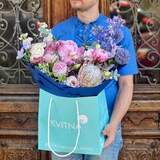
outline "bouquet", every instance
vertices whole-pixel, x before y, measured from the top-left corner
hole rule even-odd
[[[84,45],[79,47],[74,41],[70,40],[56,40],[52,34],[46,23],[38,23],[38,28],[39,32],[38,37],[38,42],[34,43],[32,38],[26,33],[21,35],[20,39],[22,43],[20,50],[18,52],[17,59],[22,59],[23,62],[28,65],[33,69],[43,74],[43,78],[47,77],[48,78],[57,84],[67,87],[75,88],[91,88],[95,87],[100,86],[108,80],[113,79],[117,80],[118,76],[117,69],[118,66],[127,64],[129,59],[129,55],[128,51],[117,44],[123,39],[123,33],[121,29],[123,22],[119,17],[115,17],[112,19],[107,18],[106,23],[106,27],[103,28],[98,26],[94,28],[93,33],[95,35],[96,39],[91,46]],[[40,81],[37,76],[37,81],[41,82]]]

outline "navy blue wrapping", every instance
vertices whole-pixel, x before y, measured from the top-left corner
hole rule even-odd
[[[65,97],[80,97],[93,96],[97,96],[104,88],[112,86],[115,81],[116,80],[104,80],[103,83],[95,87],[82,87],[76,88],[70,87],[61,83],[58,82],[41,71],[36,67],[32,64],[28,64],[29,69],[33,72],[32,73],[34,79],[39,87],[44,90],[55,95]]]

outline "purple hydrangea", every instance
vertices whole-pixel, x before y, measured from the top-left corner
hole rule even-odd
[[[115,58],[114,56],[116,63],[118,63],[120,65],[124,65],[128,63],[130,57],[129,54],[128,50],[125,49],[120,47],[117,47],[115,51]]]

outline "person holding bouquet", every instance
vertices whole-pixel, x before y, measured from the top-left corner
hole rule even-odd
[[[56,156],[57,155],[52,154],[52,159],[55,160],[118,160],[119,153],[122,147],[123,142],[122,137],[121,126],[121,122],[123,118],[127,112],[129,107],[131,103],[133,91],[133,75],[138,73],[138,67],[137,67],[135,50],[133,41],[132,36],[128,28],[123,25],[116,25],[116,21],[121,21],[117,18],[112,26],[114,26],[114,30],[111,29],[109,34],[112,34],[117,45],[122,47],[128,51],[129,56],[122,55],[126,52],[122,49],[116,50],[121,56],[117,56],[117,61],[123,65],[117,67],[119,77],[117,83],[118,88],[118,92],[115,92],[114,96],[112,96],[108,102],[108,107],[110,118],[109,123],[104,130],[103,133],[106,137],[106,140],[102,154],[100,156],[73,154],[65,158],[61,158]],[[109,18],[100,13],[99,8],[99,0],[70,0],[70,3],[73,9],[77,10],[77,16],[70,17],[70,18],[60,23],[53,27],[52,32],[56,39],[57,40],[71,40],[77,43],[79,47],[84,46],[89,46],[95,42],[93,41],[98,41],[103,49],[108,50],[112,45],[112,39],[107,41],[102,37],[107,34],[104,29],[108,27],[107,25],[110,20]],[[106,96],[109,96],[110,92],[109,94],[106,89]],[[129,60],[125,63],[125,59]],[[97,28],[100,29],[98,33]],[[99,57],[103,59],[103,56]]]
[[[35,40],[26,33],[22,34],[19,39],[21,43],[20,49],[17,54],[17,59],[21,59],[21,62],[31,70],[34,79],[40,89],[39,96],[38,131],[38,149],[43,150],[52,151],[52,160],[118,160],[119,153],[122,147],[123,142],[121,128],[121,122],[128,110],[132,99],[133,89],[133,75],[138,73],[138,69],[136,59],[136,55],[132,36],[128,28],[124,26],[124,21],[119,16],[111,18],[107,17],[100,13],[99,8],[99,0],[70,0],[71,5],[77,12],[77,16],[74,16],[58,24],[50,30],[45,22],[38,22],[38,35],[35,35]]]

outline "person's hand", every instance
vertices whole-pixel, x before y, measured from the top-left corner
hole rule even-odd
[[[108,147],[114,142],[116,134],[117,126],[113,125],[114,124],[109,124],[107,127],[106,129],[105,127],[105,131],[104,129],[103,133],[107,138],[105,144],[104,143],[104,148],[107,148]]]

